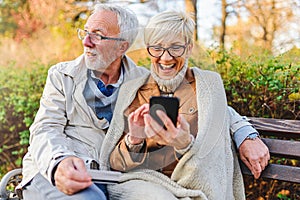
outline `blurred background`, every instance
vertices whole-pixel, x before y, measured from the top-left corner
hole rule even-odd
[[[268,51],[275,55],[281,54],[294,49],[296,50],[300,48],[300,26],[298,25],[300,18],[300,0],[211,0],[207,1],[203,0],[120,0],[101,1],[51,0],[0,0],[0,65],[12,65],[24,67],[29,63],[36,62],[40,62],[45,64],[62,60],[71,59],[79,55],[82,51],[82,46],[76,35],[76,29],[82,27],[93,6],[93,4],[99,2],[103,3],[108,2],[124,5],[134,11],[138,16],[141,27],[145,25],[150,17],[157,13],[167,9],[185,10],[194,14],[194,18],[197,23],[197,31],[195,34],[195,42],[204,48],[210,48],[223,47],[227,49],[234,48],[235,52],[242,56],[246,56],[250,54]],[[142,47],[143,41],[138,39],[132,49],[136,49]]]

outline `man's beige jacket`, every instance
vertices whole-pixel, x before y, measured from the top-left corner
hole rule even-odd
[[[92,159],[99,161],[100,150],[109,123],[105,120],[99,120],[92,109],[88,105],[84,97],[83,92],[88,80],[87,75],[88,71],[85,65],[84,56],[83,55],[72,61],[59,63],[53,66],[49,69],[46,83],[40,103],[40,107],[35,118],[34,122],[30,128],[30,144],[28,151],[23,160],[23,178],[21,187],[27,183],[39,172],[51,182],[51,171],[55,162],[63,157],[68,156],[76,156],[85,159]],[[149,72],[144,68],[138,67],[125,55],[122,60],[124,68],[124,82],[133,79]]]

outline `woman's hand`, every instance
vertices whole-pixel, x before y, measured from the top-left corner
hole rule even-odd
[[[172,122],[171,120],[163,111],[157,110],[157,114],[163,122],[166,128],[167,129],[165,129],[156,122],[149,114],[145,114],[144,116],[145,122],[145,133],[147,137],[156,140],[158,144],[163,145],[172,146],[178,150],[186,148],[190,143],[191,142],[190,131],[190,126],[189,124],[181,114],[179,114],[177,121],[177,126],[175,127]]]
[[[144,119],[144,115],[148,113],[149,113],[149,104],[144,104],[130,114],[128,117],[129,131],[129,142],[134,145],[135,144],[139,144],[143,142],[143,141],[146,137],[144,130],[145,126]]]

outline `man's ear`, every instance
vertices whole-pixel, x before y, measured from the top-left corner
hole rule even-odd
[[[192,53],[193,47],[193,43],[191,43],[187,45],[186,52],[186,56],[190,57],[190,56]]]
[[[123,41],[120,46],[120,50],[122,54],[126,54],[124,53],[128,50],[129,46],[129,43],[127,41]]]

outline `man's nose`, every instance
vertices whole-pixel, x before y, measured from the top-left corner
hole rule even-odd
[[[95,45],[91,40],[90,36],[88,33],[83,40],[83,45],[87,47],[94,47]]]

